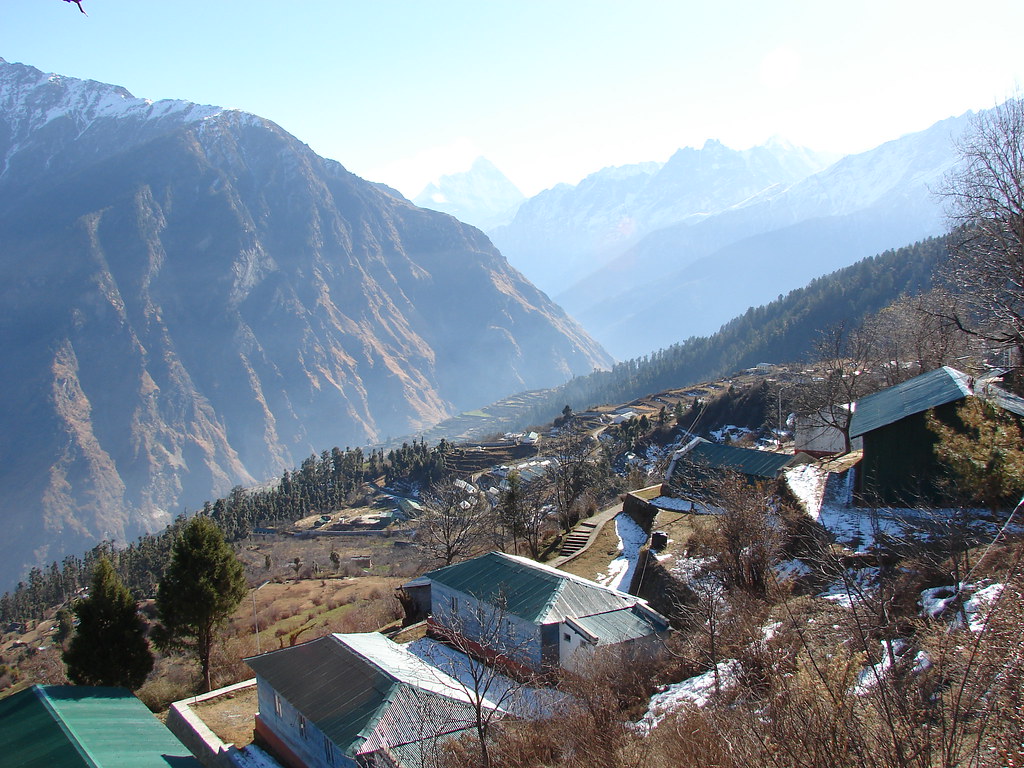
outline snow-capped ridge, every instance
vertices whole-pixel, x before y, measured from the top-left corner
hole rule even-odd
[[[487,158],[479,155],[467,170],[442,176],[425,187],[413,200],[416,205],[446,213],[482,229],[487,229],[510,221],[525,198],[519,189]]]
[[[177,115],[184,122],[199,121],[223,112],[223,108],[172,99],[155,101],[136,97],[123,87],[69,77],[57,74],[46,74],[31,66],[1,62],[0,67],[0,104],[3,108],[4,119],[11,124],[15,134],[28,134],[65,115],[73,120],[80,131],[85,131],[93,121],[107,117],[113,118],[136,117],[143,119],[157,119]]]

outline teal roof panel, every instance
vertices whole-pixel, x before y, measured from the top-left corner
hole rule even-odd
[[[920,375],[894,386],[867,396],[857,401],[850,423],[850,437],[855,438],[889,425],[909,416],[962,399],[972,394],[971,380],[968,375],[946,366]]]
[[[728,469],[751,477],[776,478],[782,470],[794,463],[797,458],[793,455],[738,447],[699,440],[683,457],[684,461],[714,469]]]
[[[345,754],[354,757],[372,726],[378,712],[392,694],[397,684],[396,680],[365,660],[333,636],[325,636],[309,642],[246,659],[247,664],[278,693],[313,723]]]
[[[606,645],[615,644],[644,637],[664,631],[668,628],[667,623],[655,620],[652,616],[638,607],[634,607],[574,618],[574,622],[598,639],[598,645]]]
[[[346,755],[352,758],[366,751],[400,743],[404,739],[425,738],[427,725],[413,721],[402,727],[401,722],[408,719],[408,700],[420,701],[425,710],[429,701],[430,711],[447,713],[440,724],[432,723],[428,726],[444,732],[447,723],[456,722],[456,729],[465,727],[470,704],[462,686],[443,672],[430,666],[405,648],[378,633],[330,634],[300,645],[281,649],[245,660],[257,675],[300,712]]]
[[[482,556],[430,572],[424,577],[471,596],[484,603],[496,605],[500,602],[507,613],[535,623],[544,623],[561,620],[568,616],[576,616],[618,609],[636,604],[637,598],[527,559],[499,552],[492,552]]]
[[[0,753],[9,764],[30,768],[166,768],[200,768],[200,764],[180,742],[152,714],[128,689],[80,686],[40,686],[36,685],[0,701]]]
[[[496,604],[500,598],[503,602],[505,612],[532,621],[540,621],[555,598],[563,582],[558,574],[527,567],[519,559],[492,552],[482,556],[430,572],[425,577],[451,588],[470,595],[484,603]]]

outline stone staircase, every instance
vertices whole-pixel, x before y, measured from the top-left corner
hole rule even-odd
[[[565,539],[558,554],[563,557],[570,556],[583,549],[589,540],[591,534],[597,526],[595,523],[585,521],[579,523]]]

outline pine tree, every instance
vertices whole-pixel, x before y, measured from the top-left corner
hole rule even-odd
[[[959,427],[946,424],[931,411],[926,414],[927,425],[936,436],[935,454],[951,474],[949,481],[950,489],[961,503],[980,505],[987,508],[1012,508],[1024,492],[1024,434],[1019,420],[1012,415],[976,397],[965,399],[956,410]]]
[[[77,602],[73,608],[79,624],[63,657],[69,680],[77,685],[122,686],[134,690],[140,687],[155,663],[146,638],[146,624],[137,611],[136,603],[106,557],[101,557],[94,568],[89,596]]]
[[[247,593],[243,566],[225,540],[222,531],[207,516],[197,515],[188,522],[172,547],[170,563],[158,587],[156,604],[161,624],[154,633],[154,638],[163,649],[184,649],[194,652],[201,666],[205,690],[212,690],[210,659],[216,630],[232,613]]]

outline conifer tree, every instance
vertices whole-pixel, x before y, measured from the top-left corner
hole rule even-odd
[[[122,686],[134,690],[140,687],[151,670],[154,662],[146,636],[146,624],[137,611],[136,603],[106,557],[100,557],[94,569],[89,596],[77,602],[72,609],[80,622],[63,656],[69,680],[77,685]]]
[[[157,644],[164,649],[182,649],[194,652],[201,666],[205,690],[212,690],[211,666],[210,662],[216,628],[225,622],[247,593],[243,566],[225,540],[222,532],[210,518],[199,514],[188,522],[172,547],[170,563],[158,587],[156,604],[161,624],[153,634]]]

